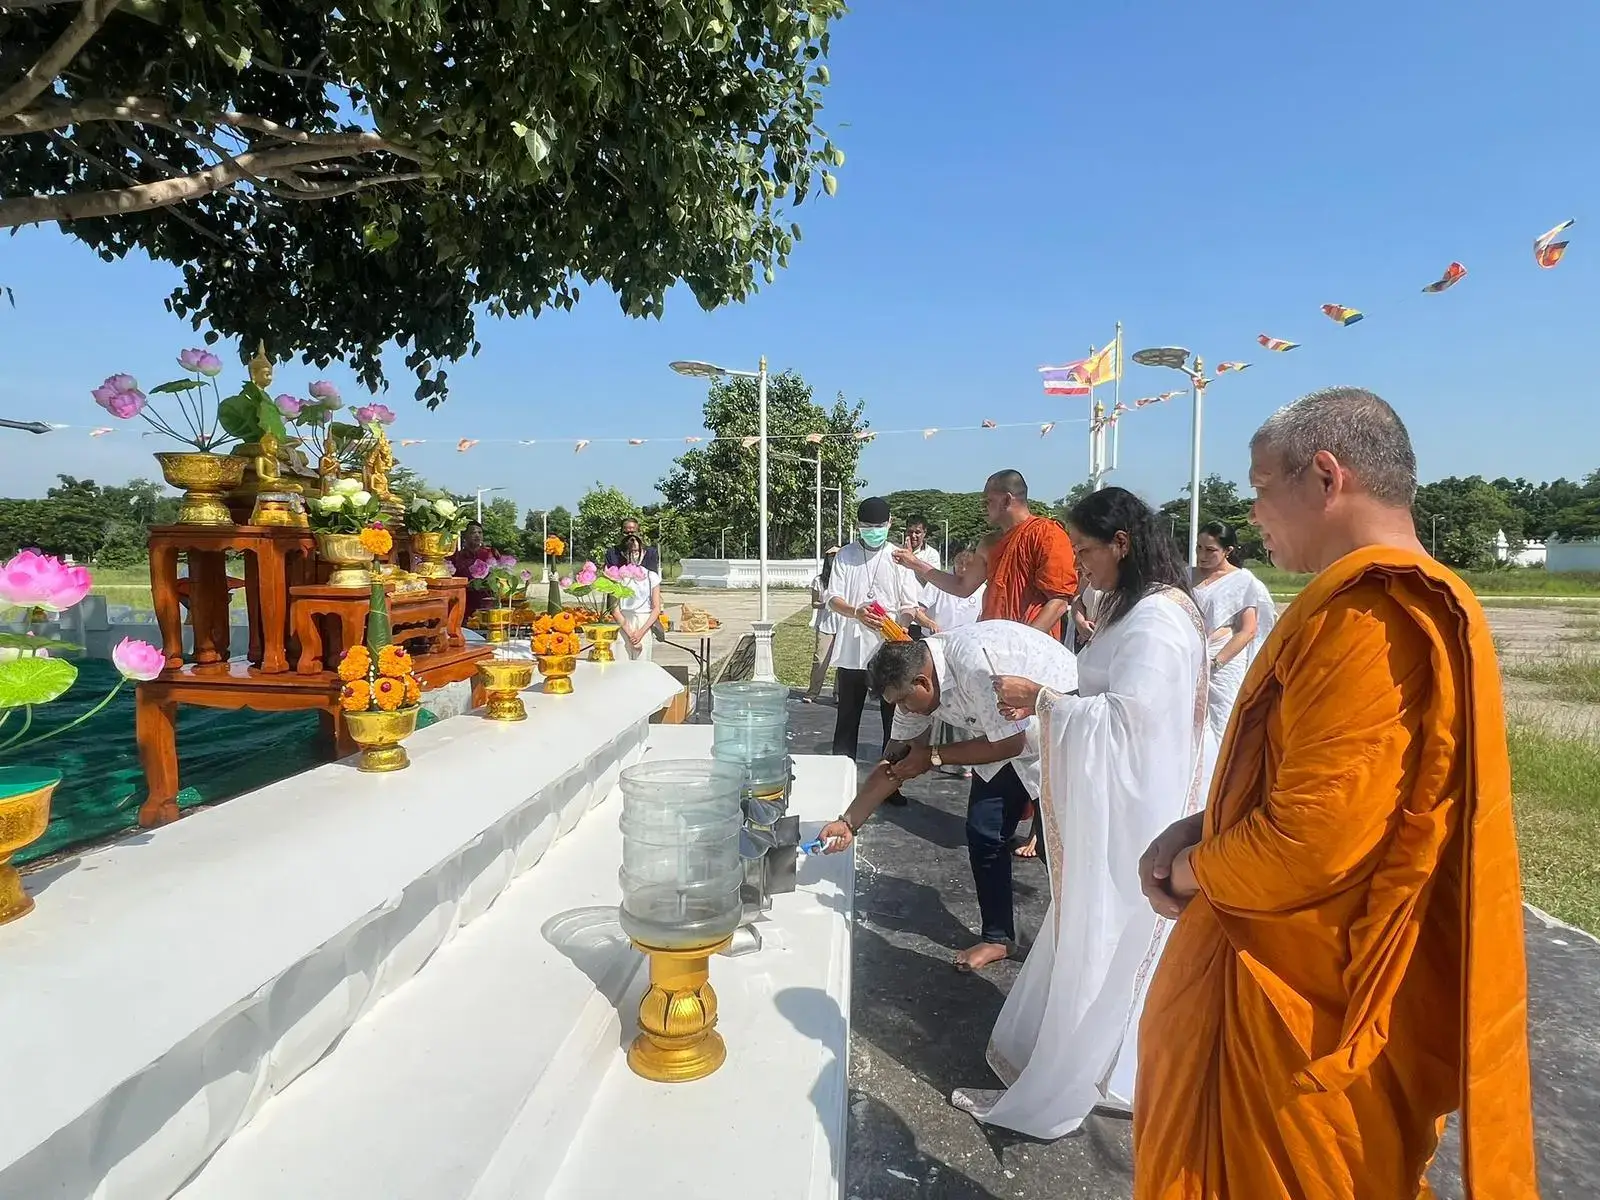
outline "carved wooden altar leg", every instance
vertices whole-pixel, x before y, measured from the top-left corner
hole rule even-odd
[[[284,648],[288,621],[289,594],[284,558],[276,548],[267,548],[258,556],[258,601],[260,606],[263,650],[261,668],[264,673],[282,673],[290,669]]]
[[[161,633],[167,668],[180,667],[183,663],[182,617],[179,600],[177,572],[178,551],[174,546],[158,542],[150,547],[150,564],[152,601]]]
[[[305,599],[293,605],[294,632],[300,646],[296,669],[299,674],[313,675],[322,671],[324,647],[317,613],[313,604]]]
[[[196,654],[195,661],[198,666],[217,668],[225,665],[228,657],[227,617],[228,593],[224,554],[218,551],[189,550],[188,554],[190,565],[190,591],[189,602]],[[222,636],[218,639],[219,606]]]
[[[260,575],[258,563],[263,554],[270,551],[246,551],[244,564],[245,594],[249,638],[247,656],[250,663],[258,667],[262,664],[263,644],[261,613],[259,601]]]
[[[139,810],[139,825],[148,828],[176,821],[180,815],[176,799],[179,784],[175,729],[176,702],[152,695],[146,684],[136,687],[136,735],[138,750],[148,789],[148,796]]]
[[[341,635],[341,643],[336,652],[340,655],[355,646],[363,644],[364,639],[367,610],[365,605],[355,605],[345,602],[340,604],[336,614],[340,625]]]

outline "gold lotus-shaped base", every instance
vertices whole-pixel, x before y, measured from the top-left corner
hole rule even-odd
[[[24,890],[20,876],[10,862],[11,856],[43,835],[48,827],[51,797],[60,779],[59,774],[28,768],[14,768],[14,775],[24,781],[21,786],[26,789],[0,796],[0,925],[22,918],[33,909],[35,902]]]
[[[572,673],[576,670],[577,659],[576,655],[539,655],[537,661],[539,670],[544,679],[543,688],[544,693],[550,695],[564,695],[573,693]]]
[[[316,534],[319,557],[332,568],[327,584],[332,587],[369,589],[372,583],[371,565],[375,559],[373,553],[362,545],[358,534],[321,531]]]
[[[351,738],[361,749],[357,770],[372,773],[382,773],[400,770],[408,766],[410,760],[401,742],[415,732],[420,704],[388,712],[380,710],[344,713],[344,718]]]
[[[616,661],[612,647],[620,631],[620,626],[614,623],[603,622],[587,624],[581,627],[581,633],[593,643],[590,655],[590,661],[598,663],[610,663]]]
[[[225,493],[242,484],[246,460],[229,455],[199,452],[170,452],[155,454],[167,484],[184,492],[177,519],[178,524],[213,526],[231,526],[235,523],[225,503]]]
[[[491,720],[512,722],[526,719],[527,712],[520,693],[531,686],[536,664],[532,659],[491,659],[478,665],[477,669],[484,682],[486,696],[485,717]]]
[[[638,1018],[640,1032],[627,1053],[629,1068],[642,1077],[660,1083],[683,1083],[703,1078],[715,1072],[727,1058],[726,1044],[714,1028],[717,1022],[717,998],[709,980],[709,959],[730,944],[730,938],[710,945],[670,950],[634,942],[635,946],[650,957],[650,986],[640,1003]]]

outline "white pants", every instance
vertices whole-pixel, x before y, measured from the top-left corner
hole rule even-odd
[[[622,613],[620,620],[624,633],[637,633],[642,627],[646,631],[636,648],[626,636],[619,636],[617,642],[630,660],[651,661],[654,636],[649,629],[648,613],[627,614]]]

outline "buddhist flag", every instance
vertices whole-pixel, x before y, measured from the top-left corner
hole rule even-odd
[[[458,441],[456,449],[458,453],[465,453],[469,451],[479,443],[479,439],[462,438]]]
[[[863,430],[855,433],[855,439],[863,443],[873,441],[877,435],[877,431],[869,430]]]
[[[930,439],[940,431],[936,427],[923,429],[923,436],[925,440]]]
[[[744,449],[748,449],[754,447],[760,440],[759,436],[746,436],[741,439],[741,444]]]
[[[522,445],[531,446],[536,444],[536,439],[519,439],[517,444]]]
[[[1244,362],[1222,362],[1217,367],[1217,374],[1219,375],[1231,372],[1241,372],[1248,369],[1251,364]]]
[[[1359,310],[1341,305],[1329,303],[1321,306],[1321,311],[1331,319],[1345,326],[1351,325],[1364,319],[1364,314]]]
[[[695,444],[700,442],[704,439],[699,436],[695,436],[691,435],[684,438],[684,442],[687,444]]]
[[[808,444],[818,445],[823,441],[825,436],[823,433],[814,432],[806,435],[805,440]]]
[[[1086,362],[1086,370],[1087,380],[1091,387],[1096,387],[1116,381],[1121,375],[1121,344],[1119,335],[1107,346],[1092,354]]]
[[[1052,431],[1055,426],[1055,422],[1052,421],[1042,424],[1040,428],[1040,438],[1047,436]]]
[[[575,454],[581,453],[590,443],[590,439],[583,439],[575,442],[574,449]]]
[[[97,427],[90,430],[89,435],[92,438],[98,438],[106,435],[114,431],[112,427]]]
[[[1044,393],[1048,395],[1067,395],[1072,396],[1089,395],[1091,391],[1087,372],[1088,360],[1080,360],[1075,362],[1057,366],[1046,366],[1038,368],[1043,384]]]
[[[424,439],[401,439],[399,444],[402,448],[424,443]]]
[[[1567,241],[1555,242],[1556,237],[1575,224],[1575,219],[1569,219],[1547,231],[1534,241],[1535,262],[1542,268],[1549,269],[1557,265],[1561,260],[1569,244]]]
[[[1278,352],[1286,352],[1291,351],[1299,347],[1299,343],[1269,336],[1268,334],[1262,333],[1257,338],[1258,342],[1269,351]]]
[[[991,430],[996,428],[997,426],[995,421],[990,419],[983,419],[981,425],[982,428]]]
[[[627,443],[631,446],[636,446],[645,444],[646,439],[638,438],[630,438]]]
[[[1457,261],[1450,263],[1439,280],[1429,284],[1421,290],[1425,293],[1439,293],[1452,287],[1467,275],[1467,270],[1461,262]]]

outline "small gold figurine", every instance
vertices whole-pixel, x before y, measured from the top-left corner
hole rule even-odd
[[[264,390],[270,387],[273,379],[273,367],[271,362],[267,357],[263,341],[258,343],[258,347],[254,356],[249,360],[248,369],[249,377],[254,384]]]
[[[388,500],[391,494],[386,473],[396,465],[391,446],[382,428],[374,427],[371,432],[373,447],[368,453],[363,464],[363,482],[365,489],[381,500]]]

